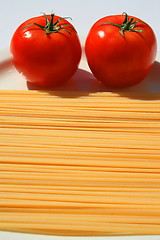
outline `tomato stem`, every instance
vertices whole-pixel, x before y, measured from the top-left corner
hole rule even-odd
[[[100,25],[107,25],[105,24],[116,26],[120,28],[120,32],[122,36],[124,36],[124,32],[126,31],[139,32],[144,32],[140,29],[133,29],[135,28],[137,23],[142,22],[140,23],[145,23],[141,21],[137,21],[133,22],[134,20],[134,18],[130,18],[130,21],[128,15],[128,14],[124,12],[123,14],[125,14],[125,16],[124,20],[122,24],[110,23],[104,23]]]
[[[39,26],[41,28],[46,32],[46,34],[56,33],[63,30],[64,31],[68,32],[70,34],[72,33],[67,29],[64,27],[68,27],[70,28],[76,32],[76,30],[71,26],[67,24],[62,24],[64,25],[59,24],[60,21],[64,19],[67,19],[68,18],[72,20],[70,17],[59,18],[55,23],[54,20],[55,13],[51,13],[50,17],[50,21],[48,18],[46,14],[44,12],[43,14],[46,21],[46,25],[44,26],[36,23],[32,23],[22,28],[23,29],[33,25]]]

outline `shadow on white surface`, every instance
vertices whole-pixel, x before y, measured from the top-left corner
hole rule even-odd
[[[12,61],[11,63],[10,59],[7,59],[1,62],[0,63],[0,73],[2,74],[4,72],[8,71],[8,68],[9,70],[12,66]]]
[[[73,76],[73,77],[66,82],[59,86],[52,88],[48,88],[44,90],[49,91],[54,90],[52,91],[57,91],[57,95],[58,93],[60,91],[75,91],[79,93],[79,96],[84,95],[88,95],[89,92],[97,92],[99,89],[101,85],[94,77],[93,74],[83,69],[81,69],[79,68]],[[29,90],[43,90],[45,89],[34,85],[29,82],[27,82],[27,86]],[[63,98],[63,95],[62,96]]]
[[[66,96],[63,96],[63,91],[76,91],[80,94],[75,95],[81,97],[79,96],[88,95],[89,93],[104,92],[114,92],[118,94],[123,94],[124,97],[132,98],[132,93],[138,93],[136,97],[141,99],[141,93],[160,93],[160,61],[157,59],[154,64],[152,69],[149,75],[141,82],[133,87],[120,89],[112,89],[105,86],[96,79],[91,72],[86,61],[85,57],[83,57],[80,64],[79,68],[72,78],[70,79],[62,85],[54,88],[46,89],[42,89],[48,91],[54,90],[52,91],[57,92],[57,96],[59,93],[61,98]],[[20,74],[17,71],[12,64],[10,57],[8,56],[3,58],[0,62],[0,89],[9,90],[42,90],[41,88],[37,87],[26,81],[26,79]],[[61,90],[61,95],[60,93]]]
[[[141,82],[133,87],[120,89],[113,89],[106,86],[105,86],[96,79],[91,72],[87,71],[84,69],[78,69],[77,71],[72,78],[62,85],[54,88],[52,89],[45,89],[48,90],[52,90],[57,91],[57,95],[61,93],[60,97],[65,97],[65,93],[63,96],[63,91],[77,91],[80,93],[75,97],[79,96],[88,95],[89,93],[104,92],[114,92],[129,98],[130,98],[134,97],[132,93],[138,93],[136,96],[137,99],[141,99],[141,95],[143,97],[142,93],[160,93],[160,62],[156,61],[154,64],[152,69],[149,75]],[[37,88],[37,87],[27,82],[27,86],[29,90],[42,90],[41,88]],[[145,100],[149,100],[148,98]]]

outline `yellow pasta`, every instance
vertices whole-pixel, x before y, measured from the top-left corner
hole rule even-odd
[[[77,236],[137,235],[160,234],[160,94],[144,93],[127,93],[112,93],[106,92],[94,93],[80,92],[22,91],[0,90],[0,97],[1,106],[0,111],[0,230],[43,234]]]

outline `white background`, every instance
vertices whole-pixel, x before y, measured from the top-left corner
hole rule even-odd
[[[138,17],[145,21],[152,27],[155,32],[157,38],[158,44],[158,49],[160,49],[160,0],[59,0],[61,1],[55,0],[0,0],[0,49],[5,47],[9,47],[10,40],[16,28],[23,22],[29,18],[36,16],[41,15],[41,12],[49,13],[53,12],[62,17],[70,16],[73,20],[72,23],[76,28],[80,36],[81,37],[85,38],[87,34],[89,29],[96,20],[107,15],[118,14],[122,14],[124,11],[131,15]]]
[[[158,46],[158,52],[160,48],[160,0],[92,0],[26,0],[0,0],[0,50],[5,48],[9,48],[11,38],[14,32],[19,25],[23,22],[29,18],[36,16],[41,15],[41,12],[45,12],[47,14],[53,12],[62,17],[70,16],[73,20],[72,23],[78,31],[80,38],[85,39],[90,28],[94,22],[98,20],[98,19],[107,15],[117,14],[121,14],[125,11],[129,14],[140,18],[151,26],[156,34]],[[23,234],[10,233],[0,232],[0,239],[5,240],[56,240],[79,240],[84,238],[57,237],[51,236],[43,236]],[[160,236],[148,236],[141,237],[138,236],[134,237],[108,237],[92,238],[90,239],[97,240],[103,239],[108,240],[141,240],[139,239],[148,240],[160,240]],[[87,240],[91,238],[85,238]]]

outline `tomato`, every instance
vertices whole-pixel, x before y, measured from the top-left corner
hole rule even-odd
[[[85,51],[88,64],[92,72],[95,77],[106,85],[115,88],[119,88],[132,86],[142,81],[148,74],[155,60],[157,49],[156,37],[153,31],[149,25],[141,20],[135,17],[129,16],[125,13],[126,14],[119,15],[107,16],[103,18],[98,20],[91,28],[86,39],[85,46]]]
[[[35,85],[42,87],[53,87],[60,84],[65,81],[69,79],[76,71],[78,67],[81,57],[81,47],[77,32],[71,23],[66,20],[66,18],[62,18],[54,14],[48,15],[40,16],[28,20],[21,24],[17,29],[13,35],[10,45],[10,49],[12,57],[13,63],[19,72],[25,76],[27,80]]]

